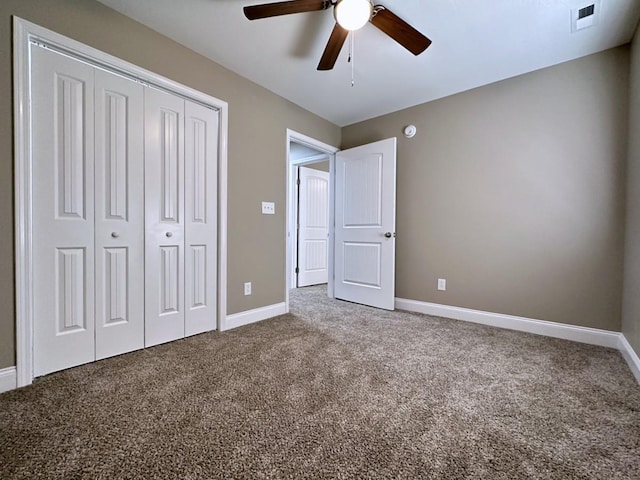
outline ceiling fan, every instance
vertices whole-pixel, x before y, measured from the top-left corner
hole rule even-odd
[[[317,68],[319,70],[332,70],[349,33],[363,27],[368,21],[415,55],[420,55],[431,43],[432,41],[382,5],[375,5],[369,0],[290,0],[273,3],[248,6],[244,7],[245,16],[250,20],[290,14],[326,10],[333,6],[336,23]]]

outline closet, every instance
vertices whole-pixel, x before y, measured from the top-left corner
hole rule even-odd
[[[152,87],[133,79],[41,46],[31,46],[31,125],[33,205],[33,264],[34,328],[33,347],[35,376],[192,335],[216,328],[217,254],[217,195],[218,111],[174,93]]]

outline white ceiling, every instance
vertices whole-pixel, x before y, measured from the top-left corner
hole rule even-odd
[[[630,42],[640,16],[640,0],[601,0],[597,26],[571,33],[571,10],[591,4],[591,0],[377,0],[430,38],[434,42],[422,55],[415,57],[372,25],[367,25],[355,35],[355,86],[351,88],[351,67],[347,62],[348,40],[333,71],[318,72],[316,68],[334,24],[332,10],[248,21],[243,15],[242,6],[272,2],[268,0],[98,0],[109,6],[337,125],[343,126],[600,51]]]

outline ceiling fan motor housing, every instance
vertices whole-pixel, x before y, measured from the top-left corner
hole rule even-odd
[[[373,11],[373,3],[369,0],[339,0],[334,7],[334,16],[336,21],[341,27],[351,31],[358,30],[368,23],[371,18]]]

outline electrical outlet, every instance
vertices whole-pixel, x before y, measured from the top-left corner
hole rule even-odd
[[[246,296],[251,295],[252,291],[252,286],[251,282],[245,282],[244,285],[244,295]]]
[[[267,202],[263,201],[262,204],[262,214],[273,215],[275,215],[275,203],[273,202]]]
[[[440,279],[442,278],[438,279],[437,288],[440,291],[446,291],[446,279]]]

